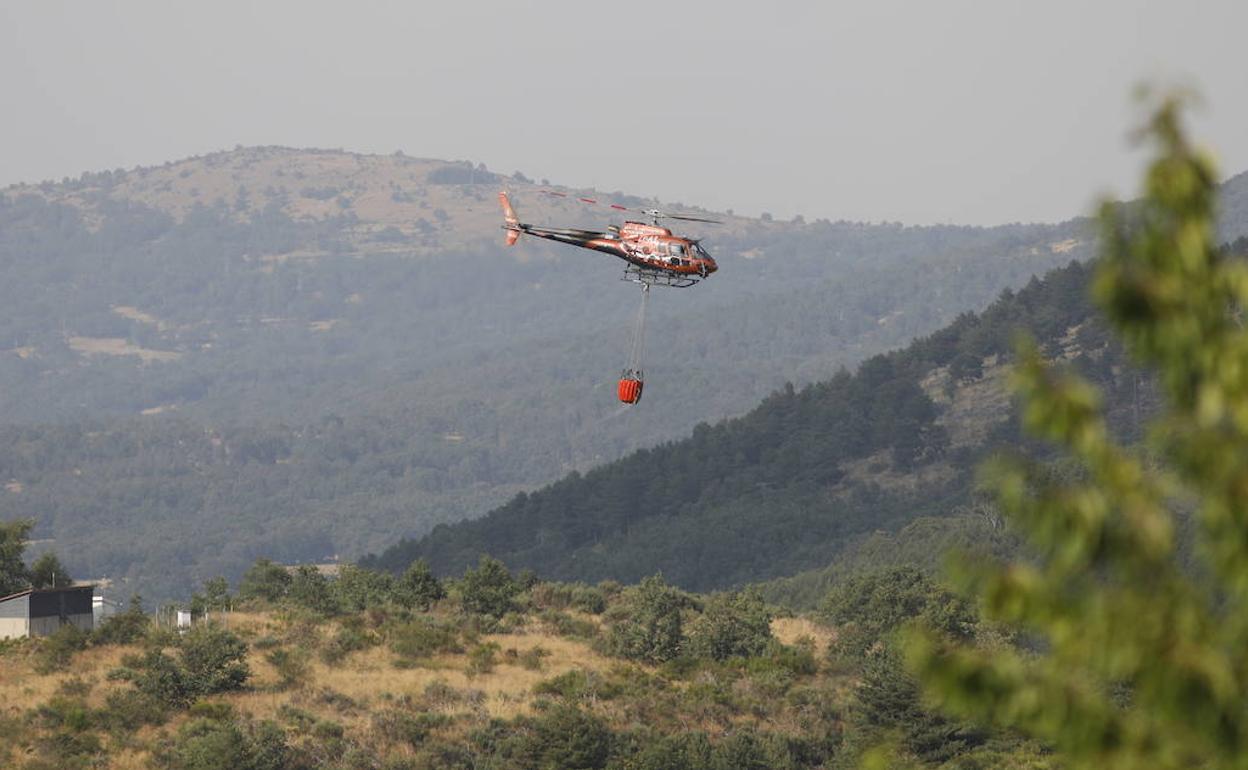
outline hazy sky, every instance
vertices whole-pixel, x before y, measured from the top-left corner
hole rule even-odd
[[[363,2],[39,2],[0,4],[0,185],[77,175],[83,171],[153,164],[243,144],[274,144],[472,160],[564,184],[630,192],[743,213],[879,221],[976,223],[1054,220],[1085,212],[1098,192],[1132,193],[1141,155],[1125,139],[1138,114],[1129,95],[1143,79],[1198,84],[1206,103],[1193,124],[1227,175],[1248,169],[1248,1],[1166,2],[1138,0],[758,2]]]

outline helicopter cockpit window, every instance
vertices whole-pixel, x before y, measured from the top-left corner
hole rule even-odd
[[[683,244],[673,243],[669,245],[670,250],[670,254],[674,256],[683,256],[685,253],[685,249]]]
[[[706,259],[710,257],[709,253],[704,250],[699,244],[694,244],[693,247],[696,252],[696,256],[702,259]]]

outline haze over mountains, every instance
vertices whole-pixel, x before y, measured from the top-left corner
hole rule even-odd
[[[501,184],[511,189],[526,221],[600,227],[609,221],[594,210],[540,196],[522,174],[504,178],[473,164],[278,148],[249,148],[143,169],[6,189],[0,196],[0,387],[0,518],[32,516],[78,574],[123,576],[150,592],[176,593],[214,574],[235,575],[259,554],[290,560],[353,557],[428,531],[434,524],[483,514],[516,492],[688,433],[699,423],[745,412],[786,382],[811,383],[941,326],[1038,273],[1092,253],[1084,222],[975,228],[832,222],[773,222],[726,216],[725,226],[689,226],[719,260],[722,270],[704,285],[653,297],[645,402],[631,410],[616,405],[611,386],[624,359],[637,290],[619,281],[619,262],[529,240],[508,251],[501,246],[495,195]],[[1248,176],[1225,185],[1227,237],[1248,234]]]

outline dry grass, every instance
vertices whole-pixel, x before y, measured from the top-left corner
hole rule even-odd
[[[446,654],[435,656],[412,668],[396,668],[394,655],[385,647],[374,647],[350,655],[339,665],[328,665],[319,660],[311,661],[307,692],[329,690],[366,707],[385,699],[421,696],[431,684],[441,683],[462,692],[476,691],[485,696],[480,708],[486,716],[506,719],[530,712],[533,687],[541,681],[576,669],[605,671],[612,663],[582,643],[544,634],[485,636],[481,642],[494,642],[500,649],[493,671],[473,676],[467,670],[468,657],[464,654]],[[258,718],[275,718],[282,705],[289,701],[290,695],[265,690],[275,686],[279,678],[262,656],[252,655],[249,660],[254,674],[253,684],[258,690],[227,697],[241,710]],[[510,648],[520,655],[540,646],[547,652],[540,670],[527,670],[505,654]],[[331,715],[332,709],[313,706],[308,709],[323,716]],[[463,706],[454,706],[447,711],[462,711]]]
[[[948,430],[951,444],[954,448],[982,443],[993,426],[1008,417],[1010,405],[1010,396],[1007,384],[1008,367],[1000,363],[993,356],[984,361],[983,377],[973,382],[959,384],[956,388],[951,402],[937,421]]]
[[[899,471],[893,467],[890,450],[883,450],[865,458],[843,462],[841,467],[845,474],[846,483],[840,485],[841,493],[847,493],[851,488],[848,482],[875,484],[888,491],[915,491],[927,485],[946,482],[956,476],[957,471],[951,464],[943,462],[928,463],[908,471]]]
[[[787,645],[791,645],[804,637],[808,637],[814,641],[816,658],[821,659],[825,656],[829,644],[835,640],[837,635],[835,630],[818,624],[807,618],[777,618],[771,622],[772,633],[779,641]]]
[[[1062,253],[1067,253],[1071,251],[1080,244],[1080,241],[1074,238],[1048,244],[1050,251],[1055,254]]]
[[[226,615],[225,626],[230,630],[244,635],[251,634],[269,633],[279,628],[279,624],[275,621],[269,613],[257,612],[234,611]]]
[[[177,352],[153,350],[140,347],[122,338],[101,338],[76,336],[69,338],[69,346],[75,351],[84,355],[137,356],[144,362],[177,360],[182,354]]]
[[[129,748],[124,748],[110,753],[108,766],[109,770],[151,770],[151,757],[149,752],[136,750]]]
[[[88,648],[74,655],[73,665],[63,672],[40,674],[35,671],[36,660],[33,654],[15,654],[7,656],[0,663],[0,715],[15,717],[35,706],[46,702],[57,694],[66,682],[76,679],[83,680],[92,686],[87,701],[88,705],[94,708],[102,707],[109,692],[125,685],[108,682],[106,678],[109,671],[121,665],[122,657],[137,650],[123,647]]]
[[[165,322],[154,316],[144,312],[133,306],[111,306],[112,312],[126,319],[154,326],[163,331],[168,326]]]

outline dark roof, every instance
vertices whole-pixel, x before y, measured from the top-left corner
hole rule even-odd
[[[94,590],[96,584],[91,583],[87,584],[77,584],[68,586],[52,588],[38,589],[29,588],[0,598],[0,603],[25,596],[35,594],[42,594],[60,592],[65,592],[87,590]]]

